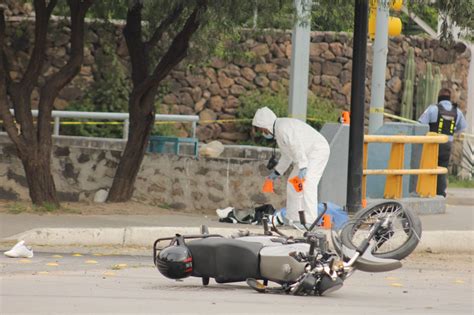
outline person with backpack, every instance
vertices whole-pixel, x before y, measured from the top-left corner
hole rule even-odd
[[[423,124],[428,124],[431,132],[447,135],[450,140],[446,143],[439,144],[438,165],[442,167],[448,167],[453,141],[453,134],[462,132],[462,131],[467,128],[467,122],[462,112],[457,106],[457,104],[452,102],[451,98],[452,94],[450,89],[446,88],[442,88],[438,95],[438,104],[430,105],[419,118],[418,121]],[[437,194],[446,197],[446,191],[447,185],[446,174],[439,174],[437,178]]]

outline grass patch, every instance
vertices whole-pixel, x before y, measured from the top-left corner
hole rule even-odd
[[[77,209],[64,206],[57,207],[54,203],[45,203],[41,206],[32,204],[27,202],[13,202],[5,205],[6,212],[10,214],[31,213],[56,213],[79,214],[83,213]]]
[[[461,179],[455,176],[451,175],[449,176],[448,187],[453,188],[474,188],[474,180]]]
[[[28,211],[28,207],[21,203],[16,202],[7,205],[7,212],[11,214],[19,214]]]

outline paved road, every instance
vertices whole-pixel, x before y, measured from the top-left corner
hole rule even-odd
[[[326,297],[298,297],[283,295],[256,293],[242,284],[221,285],[212,282],[208,287],[201,286],[199,279],[189,278],[182,282],[175,282],[162,277],[152,265],[151,257],[141,256],[100,256],[90,255],[74,256],[69,253],[38,253],[32,260],[0,258],[0,314],[32,313],[36,314],[109,313],[125,313],[130,314],[145,313],[164,314],[177,313],[200,314],[229,314],[233,313],[272,314],[335,314],[473,314],[473,256],[416,255],[409,258],[402,269],[382,274],[355,273],[345,284],[342,289]]]

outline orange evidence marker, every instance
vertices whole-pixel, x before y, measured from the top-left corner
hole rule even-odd
[[[341,119],[343,124],[351,125],[350,124],[350,112],[346,111],[344,111],[343,110]]]
[[[326,229],[330,229],[332,227],[331,216],[327,214],[324,214],[322,218],[322,227]]]
[[[288,180],[293,186],[296,192],[302,192],[303,190],[303,186],[304,180],[302,180],[297,176],[294,177]]]
[[[272,193],[274,192],[273,181],[269,179],[266,179],[263,186],[262,191],[264,193]]]

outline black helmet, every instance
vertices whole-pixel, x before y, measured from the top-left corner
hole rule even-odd
[[[192,271],[192,257],[190,252],[188,248],[184,246],[178,246],[172,245],[161,250],[156,259],[156,265],[159,271],[165,276],[172,279],[179,279],[187,277],[191,275]]]

